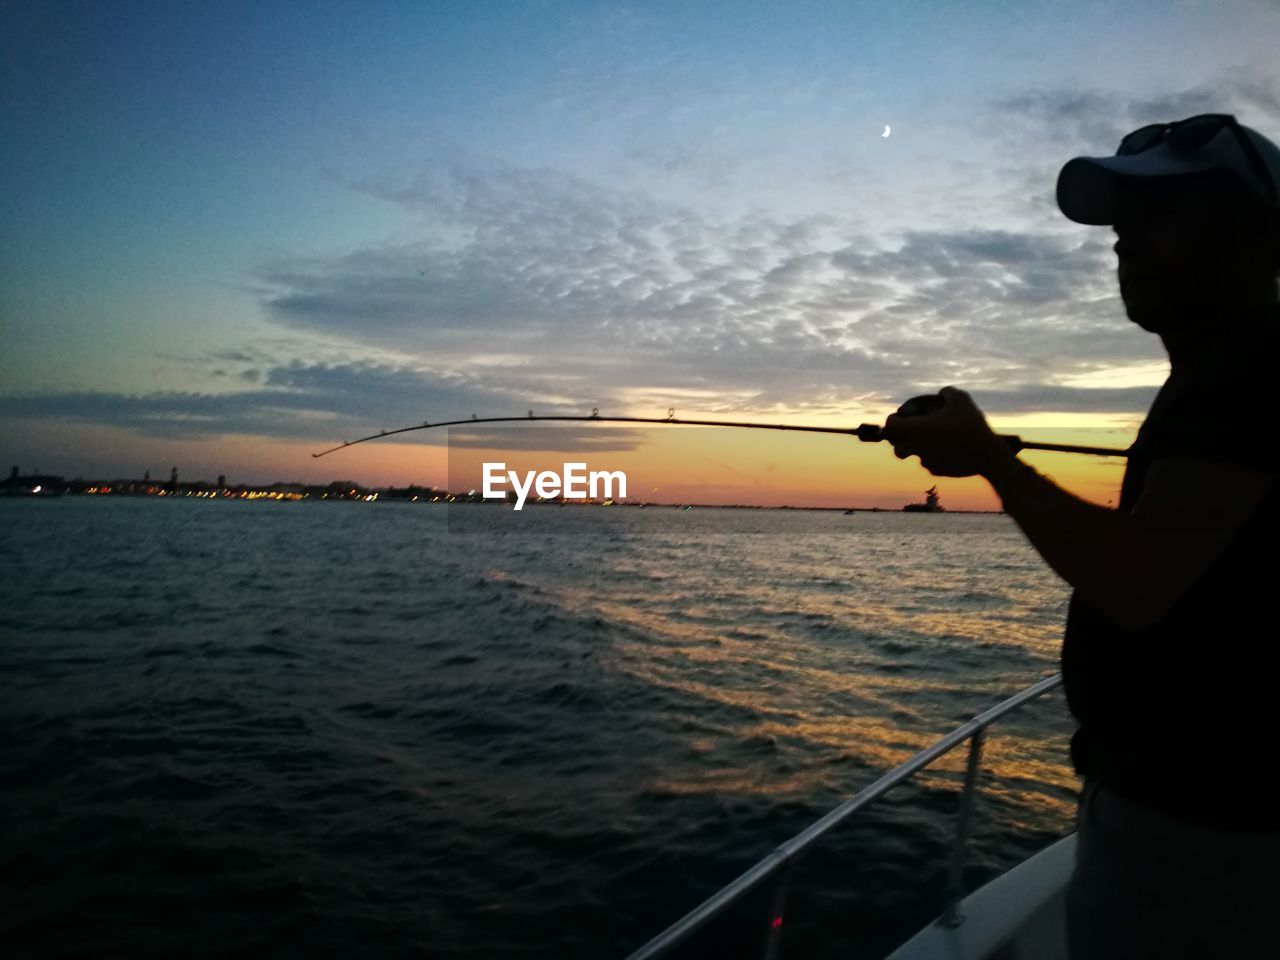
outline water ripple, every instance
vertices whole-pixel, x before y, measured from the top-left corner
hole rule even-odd
[[[818,516],[784,511],[752,518],[772,535],[722,534],[707,510],[683,533],[633,510],[565,512],[581,536],[450,538],[440,510],[399,505],[165,503],[66,499],[56,505],[0,503],[13,566],[0,596],[0,710],[4,911],[0,936],[34,955],[359,955],[444,957],[621,956],[852,793],[957,723],[1055,668],[1065,592],[1004,517]],[[837,833],[797,869],[787,947],[803,956],[875,956],[935,913],[964,756],[956,755]],[[971,885],[1025,856],[1068,827],[1076,785],[1064,758],[1069,721],[1058,699],[1000,727],[990,743],[975,825]],[[767,902],[752,902],[707,930],[686,956],[754,954]]]

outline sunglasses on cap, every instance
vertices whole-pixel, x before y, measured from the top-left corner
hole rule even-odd
[[[1204,146],[1223,129],[1230,129],[1260,183],[1265,185],[1273,203],[1278,203],[1277,186],[1257,149],[1232,114],[1201,114],[1175,122],[1150,124],[1130,133],[1123,138],[1117,150],[1117,155],[1129,155],[1141,153],[1165,142],[1175,150],[1196,150]]]

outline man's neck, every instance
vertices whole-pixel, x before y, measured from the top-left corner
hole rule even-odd
[[[1252,349],[1250,342],[1254,334],[1265,327],[1280,322],[1280,304],[1270,302],[1250,306],[1230,305],[1180,324],[1175,328],[1159,334],[1171,362],[1171,373],[1188,376],[1213,368]]]

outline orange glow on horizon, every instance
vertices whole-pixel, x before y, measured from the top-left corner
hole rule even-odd
[[[640,428],[636,449],[585,453],[571,449],[523,451],[492,449],[447,448],[445,431],[416,435],[434,443],[375,440],[316,459],[311,455],[334,445],[332,437],[314,441],[247,436],[174,440],[141,437],[124,429],[59,423],[52,443],[43,439],[42,468],[65,476],[104,480],[165,474],[176,464],[183,479],[212,481],[224,473],[229,485],[246,483],[351,481],[369,487],[421,485],[458,490],[481,489],[481,461],[502,460],[518,471],[560,469],[565,461],[585,461],[590,469],[624,470],[629,478],[628,500],[668,503],[899,509],[906,503],[923,501],[923,490],[937,484],[945,508],[952,510],[999,510],[998,500],[981,478],[933,478],[914,459],[898,461],[887,444],[869,444],[833,435],[672,426]],[[1027,451],[1022,458],[1080,497],[1103,505],[1116,500],[1123,471],[1123,459]],[[1023,438],[1124,448],[1134,432],[1116,424],[1070,431],[1024,421],[1016,432]],[[528,439],[527,429],[515,424],[509,428],[513,443]],[[775,423],[798,418],[780,416],[758,419]],[[589,427],[606,434],[613,428],[603,425]]]
[[[836,436],[781,432],[769,434],[734,429],[674,426],[646,429],[637,448],[606,451],[483,449],[454,446],[450,453],[450,490],[483,489],[483,462],[502,462],[519,473],[547,470],[559,472],[565,462],[586,462],[588,470],[622,470],[628,476],[628,501],[706,505],[783,506],[840,508],[861,507],[897,510],[907,503],[924,501],[924,489],[937,484],[945,508],[953,510],[1000,510],[999,501],[982,478],[934,478],[914,458],[900,462],[887,444],[868,444]],[[1103,505],[1117,497],[1124,460],[1028,450],[1022,458],[1081,497]],[[1063,431],[1053,431],[1052,442],[1126,446],[1115,438],[1063,437]]]

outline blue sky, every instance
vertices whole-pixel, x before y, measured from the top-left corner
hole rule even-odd
[[[272,480],[291,460],[263,458],[263,437],[287,451],[423,418],[526,410],[681,411],[861,421],[919,390],[956,382],[995,415],[1130,419],[1143,413],[1162,375],[1160,344],[1128,325],[1115,293],[1109,231],[1069,224],[1053,206],[1053,178],[1069,156],[1110,152],[1127,128],[1202,111],[1226,111],[1280,139],[1280,7],[1241,0],[1222,3],[224,3],[0,3],[0,324],[0,446],[13,462],[69,474],[154,469],[194,450],[227,473]]]

